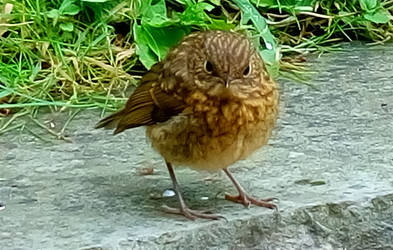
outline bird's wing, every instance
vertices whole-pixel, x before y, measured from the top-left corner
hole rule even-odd
[[[168,93],[162,89],[161,85],[156,81],[158,77],[156,73],[151,71],[143,77],[140,84],[131,95],[123,109],[101,120],[96,126],[97,129],[102,127],[115,129],[114,133],[116,134],[130,128],[146,125],[152,125],[158,122],[163,122],[183,111],[185,107],[184,102],[179,98],[172,94]]]

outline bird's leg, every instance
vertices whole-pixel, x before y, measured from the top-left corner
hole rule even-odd
[[[197,218],[211,219],[216,220],[224,217],[217,215],[209,213],[209,211],[205,211],[193,210],[187,207],[181,194],[179,185],[176,179],[174,171],[172,165],[168,162],[166,162],[167,167],[172,181],[173,182],[173,186],[178,197],[179,202],[180,204],[180,208],[172,208],[165,205],[163,207],[166,212],[176,214],[180,214],[184,216],[189,219],[193,220]]]
[[[227,194],[225,195],[225,199],[235,202],[240,203],[247,207],[251,204],[272,209],[277,209],[277,207],[274,203],[270,203],[276,198],[271,198],[260,200],[255,199],[247,194],[244,190],[242,186],[240,185],[226,167],[223,170],[227,175],[235,186],[239,193],[240,194],[236,196],[232,196]]]

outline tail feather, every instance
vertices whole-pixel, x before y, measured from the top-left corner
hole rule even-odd
[[[118,124],[121,118],[120,112],[117,112],[112,114],[107,117],[106,117],[98,122],[95,127],[97,129],[101,128],[110,129],[114,129],[118,127]]]

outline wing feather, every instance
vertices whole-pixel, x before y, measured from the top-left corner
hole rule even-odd
[[[159,122],[163,122],[183,111],[185,107],[184,103],[181,99],[170,93],[165,92],[158,83],[158,73],[154,72],[158,67],[154,68],[142,78],[140,84],[131,95],[123,109],[103,119],[97,123],[96,128],[103,128],[115,129],[114,133],[116,134],[130,128],[146,125],[152,125]]]

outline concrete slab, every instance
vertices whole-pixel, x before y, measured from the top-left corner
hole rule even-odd
[[[160,195],[172,185],[162,160],[149,146],[142,128],[131,130],[114,137],[109,131],[92,129],[99,118],[97,111],[83,111],[71,122],[68,132],[72,142],[56,141],[44,142],[28,134],[15,131],[0,137],[0,209],[0,249],[305,249],[393,249],[393,45],[373,47],[353,44],[347,46],[345,51],[328,54],[312,59],[312,68],[318,72],[312,82],[315,88],[282,80],[282,105],[280,119],[270,143],[251,157],[231,167],[235,176],[255,197],[279,197],[279,212],[257,207],[246,208],[223,199],[224,192],[236,192],[224,175],[212,175],[187,169],[177,169],[177,175],[188,204],[194,208],[208,208],[225,216],[228,221],[189,221],[181,217],[166,214],[160,209],[161,204],[177,205],[175,197],[164,198]],[[65,115],[47,114],[45,119],[52,119],[59,128],[66,119]],[[31,126],[33,131],[48,139],[47,133]],[[143,169],[154,167],[153,175],[143,175]]]

